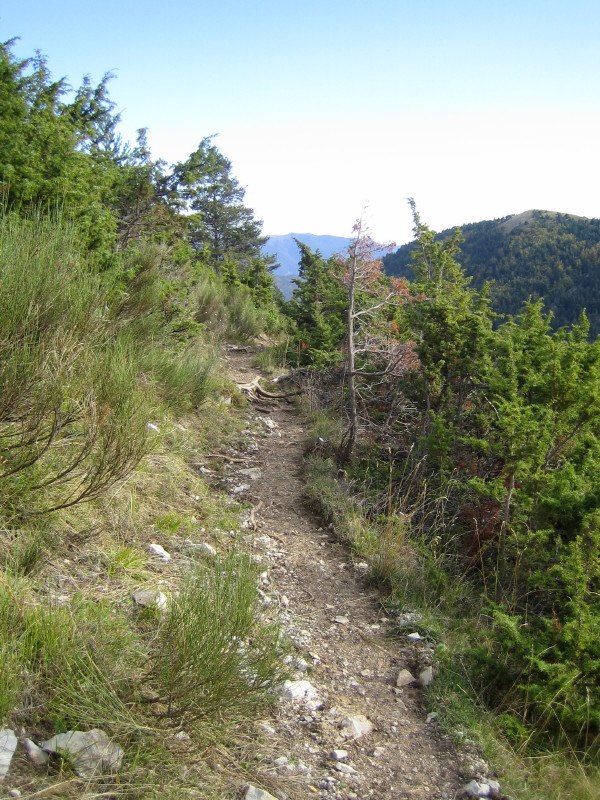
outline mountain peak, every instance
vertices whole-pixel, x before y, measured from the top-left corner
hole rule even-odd
[[[538,219],[552,219],[560,216],[564,216],[579,219],[589,219],[585,217],[553,211],[545,210],[531,209],[520,213],[509,216],[505,221],[501,223],[499,227],[507,233],[522,225],[528,224],[531,220]]]

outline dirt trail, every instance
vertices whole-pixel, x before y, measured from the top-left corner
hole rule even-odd
[[[264,593],[274,601],[297,648],[301,670],[308,664],[308,673],[300,676],[313,684],[324,707],[317,710],[297,701],[281,701],[278,715],[262,725],[272,741],[273,763],[266,770],[275,781],[268,784],[278,797],[385,798],[397,800],[445,800],[456,797],[465,780],[459,776],[457,759],[450,742],[432,721],[428,722],[420,687],[413,685],[396,688],[398,672],[422,659],[422,643],[405,643],[385,635],[389,622],[373,590],[369,588],[344,547],[323,530],[305,503],[301,478],[304,432],[301,418],[289,404],[268,402],[252,406],[252,414],[263,421],[264,432],[233,466],[233,473],[243,487],[242,496],[254,505],[254,547],[265,563]],[[251,354],[230,349],[228,359],[232,379],[244,384],[256,375]],[[361,713],[373,724],[373,732],[354,740],[343,739],[342,720]],[[349,751],[339,763],[329,756],[334,749]],[[253,480],[239,471],[255,467],[261,474]]]

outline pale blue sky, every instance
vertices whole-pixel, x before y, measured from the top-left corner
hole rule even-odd
[[[403,0],[306,0],[301,3],[271,0],[158,3],[154,0],[93,3],[30,0],[20,7],[0,8],[0,38],[22,37],[15,50],[21,57],[42,49],[54,77],[65,76],[76,86],[86,72],[98,81],[107,70],[115,72],[110,94],[122,111],[124,137],[132,140],[138,127],[148,127],[154,156],[172,162],[186,158],[204,136],[218,132],[217,143],[247,191],[246,201],[265,222],[265,233],[307,232],[346,235],[366,204],[374,235],[379,239],[409,240],[411,224],[405,198],[414,195],[424,220],[436,229],[519,212],[532,207],[600,217],[600,4],[595,0],[467,0],[463,2]]]

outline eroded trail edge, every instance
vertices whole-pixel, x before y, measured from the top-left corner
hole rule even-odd
[[[448,737],[439,730],[433,716],[426,713],[418,681],[403,684],[403,669],[417,676],[430,657],[426,642],[388,636],[390,621],[380,606],[378,594],[363,580],[365,565],[354,564],[348,550],[321,527],[303,498],[302,472],[304,423],[290,403],[262,399],[252,404],[248,419],[255,432],[229,463],[228,480],[229,490],[253,506],[248,523],[252,530],[254,555],[265,566],[261,577],[265,602],[272,605],[294,645],[292,660],[297,680],[289,684],[274,716],[260,725],[269,743],[264,772],[267,787],[278,797],[369,798],[448,800],[459,795],[466,775]],[[239,384],[249,383],[256,373],[250,353],[231,348],[227,356],[231,377]]]

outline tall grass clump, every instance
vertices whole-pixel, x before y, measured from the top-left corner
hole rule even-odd
[[[184,581],[179,595],[173,600],[159,631],[154,673],[157,689],[168,708],[166,715],[175,719],[214,721],[221,719],[233,720],[247,715],[264,703],[273,687],[283,679],[280,655],[280,644],[277,628],[266,625],[262,617],[260,602],[256,589],[257,568],[247,555],[233,553],[223,558],[194,564]]]
[[[242,341],[253,339],[265,328],[265,321],[260,311],[253,302],[250,290],[244,286],[228,286],[222,278],[215,273],[205,273],[194,287],[189,300],[191,311],[195,320],[201,324],[211,339],[218,340],[227,339]]]
[[[129,624],[125,616],[115,612],[108,602],[96,602],[76,595],[69,604],[60,606],[49,603],[32,603],[26,596],[26,586],[13,579],[3,578],[0,587],[0,725],[10,720],[13,724],[21,718],[41,732],[65,730],[82,726],[104,726],[114,735],[129,734],[140,726],[140,722],[130,708],[134,667],[139,668],[147,654],[140,636]]]
[[[76,251],[74,230],[60,222],[39,215],[22,221],[5,217],[0,221],[0,448],[0,486],[3,496],[3,512],[12,520],[90,500],[130,471],[146,450],[144,398],[137,388],[137,372],[131,347],[118,336],[112,323],[105,278],[94,273]]]
[[[148,349],[141,359],[141,367],[144,374],[153,384],[154,390],[164,405],[176,413],[184,413],[198,408],[208,397],[216,384],[215,375],[216,358],[211,351],[192,343],[184,352],[179,353],[156,348]]]

